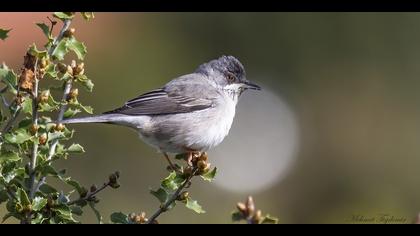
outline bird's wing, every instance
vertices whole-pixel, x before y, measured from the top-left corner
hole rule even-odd
[[[113,113],[131,115],[156,115],[171,114],[191,112],[206,109],[211,107],[214,105],[214,101],[208,94],[208,92],[203,94],[208,87],[201,83],[192,83],[185,79],[183,80],[175,81],[168,84],[165,87],[148,92],[126,102],[125,105],[119,108],[105,113],[106,114]]]

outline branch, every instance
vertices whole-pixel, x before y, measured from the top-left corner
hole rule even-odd
[[[37,77],[37,69],[38,59],[36,59],[34,67],[34,87],[32,99],[32,115],[33,125],[37,126],[38,124],[38,87],[39,81]],[[36,175],[35,171],[37,159],[38,149],[38,143],[34,142],[31,159],[30,162],[30,180],[29,189],[30,191],[29,196],[32,200],[35,194],[35,179]]]
[[[110,182],[106,182],[108,183],[104,183],[102,187],[99,188],[92,192],[90,192],[85,196],[75,200],[69,202],[68,205],[73,205],[79,202],[83,201],[87,201],[91,200],[94,196],[106,188],[111,185]]]
[[[198,170],[198,167],[194,167],[191,174],[184,182],[174,193],[171,197],[171,198],[167,200],[167,202],[156,211],[150,218],[147,222],[147,224],[153,224],[156,220],[163,212],[167,211],[168,207],[174,202],[176,201],[179,196],[181,192],[187,185],[196,174]]]
[[[63,39],[65,31],[70,27],[71,21],[72,20],[68,19],[66,20],[65,20],[59,34],[54,41],[52,45],[48,51],[48,54],[51,56],[58,43],[59,42]],[[62,100],[65,101],[69,94],[72,86],[72,79],[69,79],[66,83],[65,88],[63,94]],[[58,144],[58,140],[55,140],[51,145],[47,158],[47,161],[51,160],[55,153],[57,144]],[[64,113],[67,107],[67,105],[66,104],[62,104],[57,118],[57,121],[61,121],[63,119]],[[34,191],[37,192],[41,186],[45,183],[46,178],[44,175],[39,181]]]

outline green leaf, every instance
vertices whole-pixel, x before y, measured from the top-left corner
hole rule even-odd
[[[6,190],[0,190],[0,204],[1,204],[9,199],[9,195],[8,195]]]
[[[73,217],[70,207],[65,205],[59,205],[51,209],[59,214],[56,214],[63,220],[67,223],[68,222],[73,223],[77,223],[77,222]]]
[[[238,211],[234,211],[233,213],[232,211],[231,218],[233,222],[235,222],[240,221],[244,219],[244,217],[242,213]]]
[[[70,179],[72,178],[67,178],[69,179],[65,179],[64,182],[71,186],[75,188],[78,193],[81,194],[83,191],[83,187],[75,180]]]
[[[71,210],[72,213],[77,215],[80,216],[83,214],[83,211],[81,207],[79,206],[70,206]]]
[[[22,106],[22,110],[24,113],[32,115],[32,100],[28,98],[27,98],[23,101]]]
[[[68,149],[67,147],[67,151],[70,153],[84,153],[85,151],[83,147],[79,144],[72,144]]]
[[[81,12],[82,15],[85,20],[95,19],[94,18],[94,13],[92,12]]]
[[[11,70],[3,68],[0,68],[0,77],[1,77],[3,82],[7,85],[10,91],[15,94],[17,93],[17,77],[15,73]]]
[[[17,153],[12,151],[5,151],[0,154],[0,163],[7,161],[16,161],[21,160],[21,159]]]
[[[45,74],[44,76],[45,78],[56,79],[56,78],[58,74],[56,70],[55,69],[56,65],[52,63],[48,65],[45,69]]]
[[[165,189],[172,190],[176,190],[185,180],[186,179],[182,176],[180,175],[177,175],[175,171],[172,171],[169,176],[164,179],[161,184],[161,186]]]
[[[5,141],[9,143],[16,144],[21,144],[29,140],[32,136],[24,129],[17,129],[15,132],[11,133],[6,133],[4,136]]]
[[[23,119],[19,122],[18,127],[21,128],[25,129],[29,128],[29,126],[33,123],[31,118],[25,118]]]
[[[205,212],[202,208],[198,203],[196,200],[193,200],[189,198],[187,198],[185,206],[190,209],[194,211],[199,214],[205,213]]]
[[[39,166],[36,168],[40,169],[41,172],[43,176],[49,176],[49,175],[53,176],[57,176],[58,174],[56,170],[50,165],[45,165],[43,166]]]
[[[0,29],[0,39],[4,41],[8,36],[8,33],[12,30],[10,29],[6,30],[1,28]]]
[[[75,78],[77,78],[77,82],[78,80],[81,84],[87,91],[92,92],[94,86],[93,82],[84,75],[79,75]]]
[[[69,108],[65,111],[64,115],[64,119],[70,118],[81,112],[81,110],[76,108],[77,109]]]
[[[47,184],[44,184],[39,187],[41,188],[39,188],[42,193],[47,194],[51,194],[59,192],[53,187]]]
[[[14,218],[19,219],[20,217],[20,215],[14,212],[10,212],[5,215],[4,216],[2,220],[2,223],[4,223],[7,219],[11,217],[16,217]]]
[[[100,213],[95,207],[95,203],[91,201],[89,201],[89,205],[93,211],[99,223],[99,224],[103,224],[102,217]]]
[[[62,20],[71,19],[74,17],[74,14],[73,14],[69,12],[55,12],[54,11],[53,16]]]
[[[73,51],[77,56],[79,60],[83,60],[87,52],[87,49],[84,43],[78,41],[75,37],[72,37],[67,40],[67,45],[68,49]]]
[[[128,216],[125,214],[121,212],[115,212],[111,214],[110,218],[111,222],[118,224],[127,224],[129,223]]]
[[[62,39],[57,45],[53,51],[52,55],[58,59],[59,60],[63,60],[65,55],[68,53],[67,42],[67,40],[66,39]]]
[[[34,211],[38,211],[42,209],[47,203],[48,202],[47,199],[40,197],[35,197],[32,202],[32,210]]]
[[[35,44],[33,44],[29,47],[28,52],[29,53],[33,56],[35,56],[39,58],[43,58],[47,57],[47,51],[45,50],[38,50]]]
[[[261,222],[261,224],[278,224],[278,220],[279,222],[278,218],[271,216],[267,214],[263,219]]]
[[[21,203],[23,206],[27,206],[31,205],[31,203],[27,194],[23,189],[19,188],[17,193],[18,193],[19,198]]]
[[[207,181],[211,182],[215,177],[217,172],[217,168],[215,167],[214,166],[213,170],[210,171],[202,175],[201,174],[201,178],[205,180],[206,181]]]
[[[64,133],[65,132],[61,132],[55,131],[57,132],[49,133],[48,136],[48,141],[52,142],[52,141],[65,139],[66,137]]]
[[[41,29],[46,37],[49,39],[51,38],[50,31],[49,27],[44,23],[36,23],[36,24],[40,29],[41,27]]]
[[[168,193],[162,188],[157,189],[159,190],[153,191],[155,190],[150,190],[150,193],[157,198],[160,202],[161,203],[165,203],[169,197]]]

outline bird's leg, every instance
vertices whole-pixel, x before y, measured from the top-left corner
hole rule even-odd
[[[167,153],[165,152],[163,152],[163,154],[168,162],[170,167],[173,171],[176,171],[177,170],[175,166],[170,159]]]
[[[192,160],[193,158],[193,152],[188,152],[187,157],[187,161],[186,159],[188,166],[193,166]]]

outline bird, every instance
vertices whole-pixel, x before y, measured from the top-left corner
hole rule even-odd
[[[236,106],[241,95],[246,90],[261,90],[260,86],[248,80],[243,64],[236,57],[224,55],[218,58],[202,64],[192,73],[180,76],[170,81],[162,87],[142,94],[128,101],[122,107],[97,115],[61,120],[62,124],[87,123],[104,123],[124,126],[134,129],[145,143],[155,148],[164,155],[171,167],[175,165],[169,160],[169,154],[187,154],[189,161],[194,153],[206,152],[220,144],[228,134],[233,122],[235,115]]]

